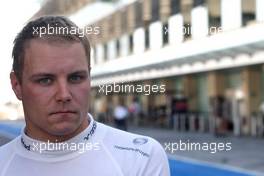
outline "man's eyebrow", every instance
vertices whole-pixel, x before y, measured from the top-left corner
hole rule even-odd
[[[37,73],[32,75],[31,74],[30,79],[34,79],[44,77],[55,77],[55,75],[50,73]],[[71,73],[67,74],[69,75],[73,75],[77,74],[88,75],[88,71],[86,70],[79,70],[75,71]]]
[[[77,70],[79,71],[75,71],[69,74],[70,75],[80,74],[84,74],[88,75],[88,71],[86,70]]]
[[[54,77],[54,75],[49,73],[36,73],[38,74],[34,74],[30,76],[30,79],[33,79],[41,77]]]

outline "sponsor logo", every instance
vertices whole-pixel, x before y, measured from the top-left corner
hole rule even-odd
[[[142,145],[147,143],[148,141],[148,139],[146,138],[135,138],[133,141],[134,144],[137,145]]]

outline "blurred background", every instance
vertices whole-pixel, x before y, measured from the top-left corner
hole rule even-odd
[[[23,124],[23,111],[21,103],[17,101],[12,91],[9,81],[9,74],[12,62],[11,55],[12,43],[16,34],[28,20],[45,15],[66,15],[83,29],[90,28],[98,30],[87,35],[91,43],[92,85],[90,111],[98,121],[109,124],[114,126],[118,115],[124,113],[126,126],[116,126],[126,130],[151,136],[158,140],[164,146],[169,157],[172,174],[191,175],[264,175],[264,54],[264,0],[100,0],[27,0],[23,1],[15,0],[1,2],[0,18],[3,23],[0,30],[1,39],[0,103],[0,145],[5,143],[20,133],[20,129]],[[201,143],[205,142],[232,143],[232,151],[219,151],[215,153],[199,150],[179,150],[172,152],[166,149],[166,144],[179,143],[180,140]],[[154,85],[159,88],[163,87],[166,91],[153,91],[145,88]],[[130,89],[115,91],[116,85],[120,87],[131,86]],[[111,90],[106,96],[106,85]],[[131,90],[137,86],[143,88]],[[105,88],[102,92],[101,87]]]

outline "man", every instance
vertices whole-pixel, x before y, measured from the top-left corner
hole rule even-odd
[[[90,47],[87,39],[69,30],[79,31],[79,28],[65,17],[53,16],[45,16],[37,19],[28,23],[17,36],[14,42],[13,55],[13,70],[10,75],[13,90],[19,100],[21,100],[23,105],[26,124],[21,135],[11,142],[0,148],[0,176],[70,176],[74,175],[79,176],[89,175],[94,176],[137,176],[141,175],[148,176],[165,176],[169,175],[168,161],[165,153],[160,144],[151,138],[121,131],[97,122],[93,118],[88,112],[88,99],[90,91]]]
[[[116,128],[126,131],[127,131],[127,125],[128,111],[126,107],[125,107],[123,102],[121,102],[121,103],[115,106],[113,116],[114,114],[114,120]]]

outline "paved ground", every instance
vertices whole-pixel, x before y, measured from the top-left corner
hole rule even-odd
[[[198,133],[184,133],[166,129],[162,129],[130,127],[129,131],[145,135],[150,136],[156,139],[161,143],[168,154],[171,158],[187,160],[194,160],[199,162],[204,161],[210,164],[217,164],[221,166],[225,166],[239,168],[251,171],[257,172],[260,174],[251,174],[254,175],[264,175],[264,139],[259,138],[247,137],[235,137],[231,136],[227,137],[216,137],[210,134]],[[10,139],[0,134],[0,146],[9,141]],[[195,147],[189,147],[194,143],[197,145],[203,146],[203,148]],[[229,151],[219,151],[227,148],[226,146],[229,142]],[[218,150],[215,150],[216,143],[218,145],[226,145],[221,147],[218,146]],[[184,146],[184,142],[186,146],[185,150],[181,150]],[[180,145],[182,142],[182,147],[180,150]]]
[[[10,138],[4,137],[3,135],[1,136],[0,137],[0,146],[10,141]]]
[[[169,130],[162,129],[144,128],[139,128],[131,127],[129,131],[141,134],[150,136],[158,140],[163,146],[166,150],[170,157],[175,158],[188,158],[198,160],[206,161],[206,162],[219,164],[227,166],[237,167],[248,170],[252,171],[256,171],[264,174],[264,139],[248,137],[215,137],[214,135],[201,133],[185,133]],[[215,143],[219,145],[218,149],[224,150],[220,145],[227,145],[229,142],[232,150],[226,151],[215,150]],[[196,143],[197,145],[204,146],[202,149],[191,147],[191,143]],[[180,142],[186,144],[185,150],[180,150]],[[178,150],[172,150],[172,148],[177,149],[178,144]],[[184,149],[184,144],[182,144],[182,149]],[[211,144],[211,150],[209,150],[209,146]],[[225,149],[230,149],[230,147],[225,147]]]

